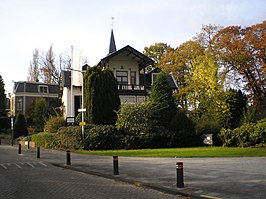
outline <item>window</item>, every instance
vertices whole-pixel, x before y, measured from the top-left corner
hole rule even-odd
[[[128,72],[126,71],[116,71],[116,78],[118,82],[118,84],[128,84]]]
[[[39,86],[39,93],[48,93],[48,86]]]
[[[136,85],[136,72],[135,71],[131,71],[130,74],[130,84],[135,85]]]
[[[22,111],[22,99],[20,98],[18,98],[17,105],[17,111]]]

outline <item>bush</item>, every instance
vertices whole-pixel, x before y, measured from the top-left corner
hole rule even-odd
[[[266,144],[266,118],[263,119],[257,122],[255,126],[254,127],[254,131],[252,135],[251,134],[251,138],[254,144]]]
[[[169,147],[186,147],[198,145],[200,141],[199,137],[197,136],[195,131],[194,124],[182,111],[177,111],[175,115],[172,119],[169,125],[168,129],[172,132],[171,135]]]
[[[57,142],[56,148],[63,149],[75,149],[73,150],[82,149],[83,147],[83,143],[81,131],[81,127],[77,126],[67,126],[69,127],[64,127],[60,128],[58,132],[55,135]]]
[[[23,114],[18,114],[14,125],[14,139],[24,135],[25,136],[29,135],[28,134],[28,130],[26,124],[25,118]]]
[[[43,132],[41,133],[35,134],[31,136],[31,139],[34,143],[35,141],[36,146],[47,148],[53,149],[56,148],[57,144],[56,138],[55,134],[47,133]]]
[[[11,122],[10,118],[6,117],[0,117],[0,131],[8,131],[6,130],[11,128]]]
[[[237,145],[238,146],[240,147],[249,146],[251,145],[250,140],[250,136],[253,134],[254,130],[254,124],[252,123],[244,123],[241,127],[234,129],[233,133],[234,133]]]
[[[235,130],[226,129],[222,129],[218,136],[223,141],[224,145],[225,146],[229,146],[233,143],[235,142],[239,147],[249,146],[264,145],[266,142],[266,119],[262,119],[256,123],[245,123],[241,126],[238,128],[233,129]]]
[[[118,130],[115,126],[109,125],[101,125],[97,126],[93,127],[95,128],[90,129],[86,136],[86,140],[87,146],[85,147],[86,149],[99,150],[120,149],[124,148],[123,132],[122,130]]]
[[[155,111],[151,103],[147,102],[141,102],[143,103],[130,104],[128,103],[122,104],[120,109],[117,114],[117,119],[116,126],[120,129],[124,129],[128,131],[136,132],[140,133],[145,131],[152,125],[151,123],[153,122],[151,118],[154,114]]]
[[[74,149],[74,150],[78,149],[83,148],[83,144],[82,140],[81,129],[79,126],[71,126],[67,127],[61,127],[57,133],[52,133],[44,132],[32,135],[31,140],[36,143],[36,145],[41,147],[53,149]]]
[[[56,133],[59,129],[60,128],[65,126],[65,119],[61,116],[51,116],[46,122],[45,126],[44,127],[44,131],[47,132],[52,133]]]
[[[234,141],[235,137],[233,133],[233,130],[229,129],[222,128],[219,134],[218,133],[218,138],[220,138],[222,140],[223,144],[223,146],[231,146]]]

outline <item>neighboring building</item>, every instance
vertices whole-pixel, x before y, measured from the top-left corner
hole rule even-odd
[[[9,93],[7,98],[6,96],[6,110],[7,116],[9,116],[10,110],[10,95]]]
[[[111,30],[111,33],[109,49],[109,54],[105,57],[101,59],[97,65],[102,67],[106,67],[110,68],[113,72],[117,80],[118,84],[118,90],[121,102],[122,103],[134,103],[143,101],[147,100],[150,93],[151,86],[157,75],[161,70],[157,68],[148,71],[146,67],[153,68],[154,61],[142,53],[138,51],[132,47],[128,45],[116,51],[116,48],[113,30]],[[78,115],[78,110],[81,106],[81,86],[72,86],[72,92],[71,89],[71,71],[63,71],[62,75],[63,93],[62,101],[64,107],[65,117],[72,117]],[[170,74],[169,79],[170,84],[173,89],[177,89],[177,85]],[[85,71],[85,68],[81,69]]]
[[[20,82],[14,82],[13,94],[11,94],[10,101],[10,115],[13,116],[17,115],[18,113],[27,114],[29,110],[32,106],[36,99],[37,98],[44,98],[46,101],[46,103],[48,110],[52,111],[60,105],[58,96],[59,90],[59,85],[57,84],[50,84],[38,82],[37,82],[18,81]]]

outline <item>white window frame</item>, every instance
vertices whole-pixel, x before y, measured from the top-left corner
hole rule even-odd
[[[49,92],[48,86],[44,85],[39,85],[38,87],[38,91],[39,93],[48,94]],[[45,93],[45,91],[46,91],[46,92]]]

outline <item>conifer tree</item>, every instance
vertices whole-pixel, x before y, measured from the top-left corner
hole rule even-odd
[[[1,75],[0,76],[0,117],[5,116],[6,116],[6,109],[5,111],[6,107],[6,103],[5,105],[6,99],[4,86],[4,82]]]
[[[25,116],[22,114],[18,114],[16,118],[16,120],[14,126],[14,138],[17,138],[23,135],[26,136],[28,135],[28,130],[26,125]]]
[[[116,114],[120,106],[120,99],[118,93],[117,81],[114,76],[112,71],[108,69],[103,69],[99,67],[93,67],[88,70],[85,76],[85,93],[84,98],[85,106],[87,110],[86,114],[88,119],[90,123],[97,124],[102,124],[115,125],[117,117]]]
[[[177,108],[174,97],[172,95],[172,90],[167,80],[167,76],[165,73],[161,72],[162,73],[159,73],[153,85],[152,84],[150,99],[154,104],[158,110],[156,118],[162,124],[159,124],[167,128],[171,120],[176,113],[177,112]]]

